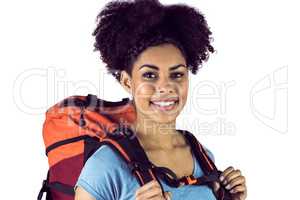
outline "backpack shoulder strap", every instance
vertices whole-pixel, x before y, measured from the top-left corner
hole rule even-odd
[[[206,184],[213,190],[212,180],[213,181],[218,181],[221,171],[219,171],[214,163],[210,158],[204,148],[201,144],[193,134],[186,130],[177,130],[179,131],[184,135],[186,139],[189,143],[195,156],[203,171],[205,175],[197,180],[198,179],[193,180],[196,182],[199,182],[199,184],[203,184],[203,182]],[[218,194],[215,194],[217,199],[220,200],[232,200],[231,196],[224,187],[221,186],[220,191],[219,189]]]
[[[152,169],[153,165],[149,161],[143,149],[135,137],[130,137],[128,134],[134,135],[133,134],[132,130],[128,128],[123,130],[117,129],[112,133],[107,134],[107,136],[101,140],[101,143],[108,145],[120,155],[127,164],[131,171],[136,177],[138,181],[141,186],[153,180],[157,179]]]
[[[217,168],[214,163],[210,158],[204,148],[201,144],[193,134],[186,130],[177,130],[179,131],[183,134],[190,145],[193,152],[198,162],[200,163],[204,173],[206,175],[210,174],[212,171],[217,170]]]

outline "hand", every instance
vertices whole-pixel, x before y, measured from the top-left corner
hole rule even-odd
[[[161,187],[159,184],[156,180],[153,180],[142,186],[136,191],[135,196],[136,200],[171,200],[171,193],[169,192],[164,192],[164,194],[163,195]]]
[[[231,194],[233,200],[245,200],[247,196],[247,194],[246,181],[244,176],[242,176],[241,172],[239,169],[235,170],[234,169],[233,167],[228,167],[227,169],[222,172],[220,176],[220,180],[221,184],[225,187],[225,189],[229,191]],[[213,184],[214,188],[214,192],[217,193],[217,192],[220,188],[220,183],[218,182],[214,182]]]

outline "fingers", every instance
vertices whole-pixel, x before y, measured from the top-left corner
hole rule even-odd
[[[165,197],[161,196],[163,195],[159,196],[155,196],[150,198],[147,198],[147,200],[171,200],[171,198],[170,194],[165,194]],[[167,191],[166,193],[168,193]]]
[[[223,171],[220,176],[220,181],[224,184],[228,183],[227,182],[226,178],[228,174],[234,170],[234,168],[233,167],[229,167]]]
[[[227,190],[230,190],[236,186],[243,185],[245,185],[245,178],[243,176],[239,176],[241,177],[238,177],[230,181],[225,187]]]
[[[240,177],[241,175],[241,171],[239,170],[234,170],[230,172],[225,178],[224,184],[228,186],[232,184],[232,183],[235,179]]]
[[[156,180],[153,180],[139,188],[136,192],[135,194],[136,200],[145,200],[164,199],[169,198],[169,196],[167,193],[166,196],[168,197],[164,198],[163,195],[162,190],[160,185],[159,184]]]
[[[246,192],[246,184],[245,186],[246,181],[244,176],[242,176],[241,172],[239,169],[235,170],[234,169],[233,167],[229,167],[221,174],[220,179],[221,183],[230,193],[245,192]]]
[[[166,200],[171,200],[172,195],[171,192],[164,192],[164,196]]]
[[[213,184],[213,190],[216,194],[217,192],[220,188],[220,183],[216,181],[214,181]]]
[[[160,188],[160,187],[159,183],[155,180],[153,180],[149,182],[141,187],[136,191],[136,195],[138,195],[145,192],[146,191],[151,189],[152,188]]]

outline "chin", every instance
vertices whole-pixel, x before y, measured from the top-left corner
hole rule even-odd
[[[177,105],[175,110],[164,111],[158,110],[155,108],[151,106],[150,105],[149,118],[157,123],[165,124],[174,122],[179,114],[181,110]]]
[[[171,123],[176,121],[177,116],[160,116],[156,114],[157,115],[153,114],[155,115],[151,115],[149,118],[153,121],[157,123],[164,124],[166,124]]]
[[[158,123],[170,123],[176,121],[177,116],[179,115],[181,111],[183,106],[182,104],[183,102],[182,101],[178,99],[171,105],[163,105],[165,106],[155,104],[151,101],[149,100],[145,102],[139,104],[139,112],[141,113],[147,118]]]

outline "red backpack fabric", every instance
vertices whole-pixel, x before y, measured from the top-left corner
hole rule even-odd
[[[46,180],[44,180],[37,199],[41,200],[45,192],[46,194],[46,200],[74,200],[74,187],[80,174],[82,168],[89,157],[102,145],[108,145],[120,155],[128,165],[141,186],[155,179],[159,182],[158,177],[162,178],[168,184],[173,187],[179,187],[185,184],[201,185],[206,184],[212,188],[212,182],[217,181],[220,173],[216,167],[194,135],[185,130],[177,130],[184,135],[184,136],[191,146],[192,150],[204,173],[204,176],[195,178],[192,175],[178,179],[174,173],[167,168],[161,167],[154,167],[151,163],[135,135],[128,125],[134,121],[136,117],[134,107],[130,98],[124,98],[120,101],[114,102],[98,99],[96,95],[90,94],[86,96],[71,96],[59,102],[47,110],[46,117],[43,127],[43,137],[48,158],[49,168]],[[230,200],[230,194],[222,187],[216,195],[218,200]]]

